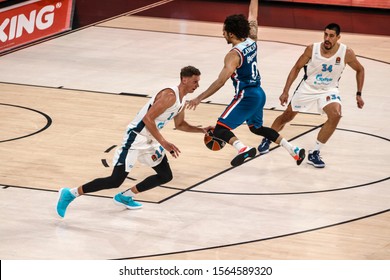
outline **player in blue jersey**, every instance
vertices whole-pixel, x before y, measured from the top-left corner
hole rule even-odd
[[[251,0],[249,7],[249,14],[247,20],[244,15],[232,15],[227,17],[224,22],[223,35],[228,44],[232,44],[232,48],[226,55],[224,61],[224,66],[217,79],[202,93],[194,99],[188,102],[187,108],[191,109],[195,109],[203,99],[208,98],[219,90],[230,77],[232,81],[235,89],[235,95],[233,99],[219,118],[214,130],[214,136],[220,138],[234,147],[238,151],[237,155],[231,162],[231,166],[237,166],[242,164],[247,159],[256,156],[256,148],[246,146],[235,135],[232,131],[245,122],[247,123],[251,132],[255,134],[264,136],[282,146],[287,150],[296,161],[298,165],[302,162],[305,156],[305,150],[293,146],[277,132],[270,128],[263,126],[263,110],[266,100],[266,95],[261,87],[260,76],[257,63],[257,34],[258,26],[257,22],[258,8],[258,0]]]
[[[364,103],[361,94],[364,82],[364,68],[357,59],[355,54],[352,49],[343,44],[338,42],[340,38],[340,26],[334,22],[326,26],[324,30],[324,41],[315,43],[308,46],[292,68],[287,78],[283,92],[279,98],[282,106],[286,105],[289,98],[289,91],[292,84],[297,77],[301,69],[304,68],[304,77],[295,91],[286,110],[281,115],[276,118],[271,127],[277,131],[282,130],[286,123],[290,122],[300,112],[305,112],[314,107],[318,113],[326,113],[328,119],[321,128],[318,134],[313,149],[309,151],[307,163],[312,165],[317,168],[324,168],[325,164],[320,155],[320,148],[327,142],[334,132],[341,118],[341,99],[339,91],[339,81],[347,63],[356,73],[357,92],[356,96],[357,108],[363,109]],[[264,138],[258,148],[261,155],[269,152],[269,139]]]
[[[98,178],[79,187],[71,188],[62,188],[59,192],[59,199],[57,203],[57,212],[59,216],[64,217],[67,208],[72,201],[77,197],[84,194],[106,189],[116,188],[120,187],[133,167],[137,160],[142,163],[153,168],[156,174],[148,177],[129,189],[114,196],[114,202],[129,209],[134,209],[141,208],[142,204],[133,200],[135,194],[149,190],[155,187],[166,183],[172,180],[173,176],[165,151],[166,149],[176,159],[179,155],[180,151],[178,147],[164,138],[160,131],[173,118],[176,129],[188,132],[206,133],[212,126],[204,127],[206,128],[190,125],[185,119],[184,109],[186,100],[186,95],[193,92],[199,87],[200,71],[196,68],[192,66],[188,66],[181,69],[179,85],[163,89],[150,99],[138,113],[134,119],[128,126],[124,134],[122,145],[116,150],[113,162],[114,167],[111,176],[104,178]]]

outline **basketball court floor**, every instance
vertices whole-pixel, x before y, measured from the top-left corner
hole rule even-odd
[[[222,23],[140,16],[137,10],[2,56],[0,66],[0,258],[12,260],[82,260],[132,259],[225,260],[290,260],[294,259],[347,260],[388,260],[390,256],[390,143],[388,82],[390,75],[390,37],[343,32],[341,41],[352,48],[365,68],[366,74],[363,97],[366,104],[363,110],[357,108],[355,99],[356,85],[354,71],[347,66],[340,81],[343,106],[343,117],[336,132],[321,152],[327,167],[318,170],[305,162],[299,167],[283,148],[273,146],[269,154],[257,157],[234,169],[229,164],[236,151],[228,146],[217,152],[209,151],[203,143],[203,135],[175,131],[172,123],[162,131],[166,138],[177,145],[182,152],[178,159],[169,158],[175,178],[167,184],[141,194],[136,198],[145,206],[139,210],[127,210],[114,204],[111,198],[153,172],[146,167],[138,164],[120,189],[107,190],[78,198],[70,206],[64,220],[57,216],[55,209],[59,188],[76,187],[98,177],[109,176],[112,166],[111,161],[115,147],[120,144],[127,125],[150,97],[164,87],[179,84],[179,70],[185,65],[194,65],[202,71],[200,87],[192,96],[202,92],[217,76],[223,65],[223,58],[230,48],[222,37]],[[306,45],[322,40],[322,31],[263,27],[259,18],[259,64],[263,87],[267,94],[264,124],[269,126],[284,108],[278,102],[287,75]],[[315,113],[299,114],[281,133],[294,144],[310,150],[326,117]],[[194,111],[185,111],[188,122],[198,125],[213,125],[233,96],[233,88],[229,80],[219,92],[204,102]],[[257,147],[261,140],[243,125],[235,131],[246,145]]]

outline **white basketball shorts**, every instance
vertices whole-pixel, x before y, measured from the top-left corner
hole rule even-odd
[[[310,89],[306,86],[303,83],[295,92],[291,100],[292,111],[307,112],[312,110],[316,110],[317,112],[322,114],[324,113],[323,108],[327,105],[331,103],[336,102],[341,104],[341,99],[338,88],[334,88],[323,91],[317,91]]]
[[[127,173],[131,171],[137,161],[147,166],[152,167],[156,166],[161,163],[162,160],[165,155],[165,149],[155,140],[149,139],[141,135],[137,135],[132,143],[127,143],[131,146],[127,150],[123,145],[115,150],[115,154],[113,160],[113,166],[125,164],[126,169]]]

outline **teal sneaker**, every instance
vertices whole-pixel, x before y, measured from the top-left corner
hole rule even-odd
[[[63,218],[64,217],[68,206],[76,197],[71,193],[69,188],[61,188],[59,191],[59,198],[57,204],[57,209],[56,207],[57,213],[58,215]]]
[[[132,197],[123,195],[122,193],[117,193],[119,194],[115,195],[113,199],[115,204],[124,206],[129,209],[137,209],[142,208],[142,204],[135,201],[134,201]]]
[[[256,148],[246,147],[245,147],[241,149],[235,158],[231,161],[231,165],[234,166],[238,166],[242,164],[246,159],[255,157],[256,153]]]

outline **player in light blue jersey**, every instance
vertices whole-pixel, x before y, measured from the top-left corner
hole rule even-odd
[[[243,144],[235,135],[232,131],[245,122],[247,123],[251,132],[255,134],[264,136],[279,144],[285,148],[296,161],[298,165],[302,162],[305,156],[305,150],[293,146],[277,132],[270,128],[263,126],[263,110],[266,100],[266,96],[260,84],[260,75],[258,70],[257,57],[257,34],[258,26],[257,22],[258,10],[258,0],[251,0],[249,7],[249,14],[247,20],[243,14],[228,16],[225,20],[223,30],[223,35],[228,44],[232,44],[232,48],[226,55],[224,61],[224,66],[217,79],[202,93],[197,97],[189,102],[187,106],[190,109],[195,109],[203,99],[208,98],[219,90],[230,77],[233,82],[235,90],[235,95],[233,99],[222,114],[218,119],[214,132],[214,136],[219,138],[230,144],[237,150],[238,154],[231,162],[231,166],[237,166],[242,164],[247,159],[256,156],[256,148],[249,147]]]
[[[340,38],[340,26],[335,23],[330,23],[324,29],[324,40],[307,46],[303,53],[298,59],[288,75],[283,92],[279,98],[282,106],[286,105],[289,98],[289,89],[303,67],[304,71],[304,77],[295,91],[286,110],[281,115],[276,118],[271,127],[277,131],[281,131],[286,124],[295,118],[299,112],[305,112],[310,110],[314,107],[318,113],[326,113],[328,119],[321,128],[318,134],[313,149],[309,151],[307,163],[312,165],[317,168],[324,168],[325,164],[320,155],[320,149],[330,138],[333,134],[342,116],[341,111],[342,108],[339,90],[339,80],[347,63],[356,73],[356,81],[357,87],[356,100],[358,109],[363,109],[364,103],[361,94],[364,82],[364,68],[357,59],[355,54],[352,49],[343,44],[338,42]],[[269,152],[269,140],[264,138],[258,148],[261,155]]]
[[[188,132],[206,133],[213,126],[201,127],[190,125],[185,119],[184,109],[186,100],[186,95],[193,92],[199,87],[200,71],[196,68],[192,66],[188,66],[181,69],[180,76],[180,84],[177,86],[169,87],[161,90],[147,102],[128,126],[124,134],[122,145],[116,150],[113,162],[114,167],[111,176],[103,178],[95,179],[79,187],[71,188],[62,188],[59,192],[59,198],[57,204],[57,212],[59,216],[64,217],[68,206],[76,197],[88,193],[96,192],[105,189],[117,188],[120,187],[137,161],[153,168],[156,174],[148,177],[129,189],[114,196],[114,202],[129,209],[134,209],[141,208],[143,205],[133,199],[135,194],[149,190],[155,187],[166,183],[172,180],[173,176],[165,151],[169,151],[171,156],[177,158],[180,152],[179,148],[171,142],[167,141],[160,131],[166,123],[173,119],[175,124],[176,129]]]

